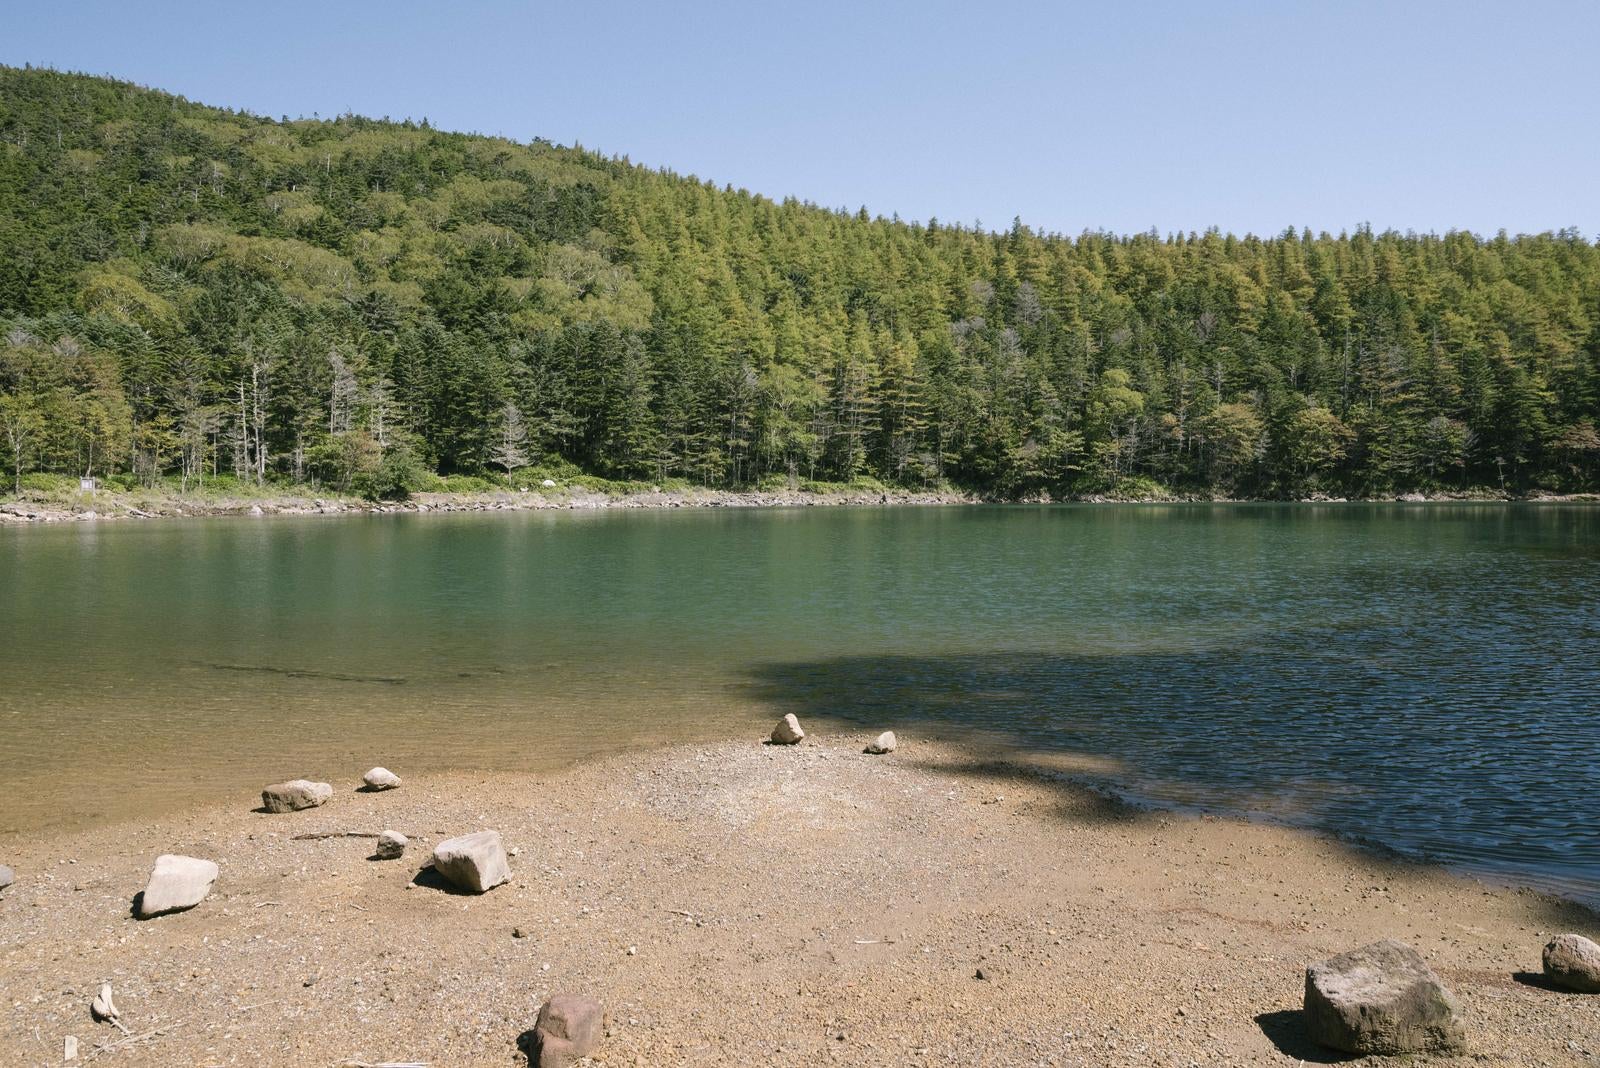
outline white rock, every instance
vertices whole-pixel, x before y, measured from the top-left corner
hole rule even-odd
[[[218,866],[212,861],[177,855],[163,854],[157,858],[148,883],[139,901],[137,915],[143,919],[193,908],[207,897],[218,874]]]
[[[373,767],[362,777],[367,788],[373,791],[379,791],[392,789],[401,785],[401,778],[384,767]]]
[[[375,850],[375,854],[379,860],[398,859],[402,857],[409,841],[404,835],[392,830],[385,830],[378,838]]]
[[[1543,955],[1544,974],[1552,983],[1565,989],[1586,993],[1600,993],[1600,944],[1578,934],[1570,932],[1556,935],[1544,948]]]
[[[96,996],[91,1003],[91,1014],[98,1021],[116,1021],[120,1016],[120,1012],[114,1003],[111,983],[102,983]]]
[[[440,843],[434,850],[434,867],[442,877],[457,888],[473,893],[481,893],[509,880],[509,865],[499,832],[490,829],[453,838]]]
[[[874,741],[867,746],[866,751],[871,754],[886,754],[895,751],[897,744],[896,735],[891,731],[884,731]]]
[[[542,487],[551,488],[556,486],[556,482],[552,479],[547,478],[541,481]]]
[[[280,813],[320,806],[332,797],[333,789],[330,784],[298,779],[267,786],[262,792],[263,805],[269,812]]]
[[[4,889],[13,883],[15,878],[13,870],[9,867],[4,865],[0,865],[0,889]]]
[[[799,743],[805,736],[805,732],[801,727],[796,716],[792,713],[785,715],[772,731],[771,742],[788,745]]]

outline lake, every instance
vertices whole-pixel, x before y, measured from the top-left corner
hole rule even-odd
[[[563,512],[176,521],[0,528],[0,834],[65,828],[253,793],[267,782],[304,775],[348,787],[373,763],[407,774],[445,768],[552,770],[623,747],[763,734],[790,710],[815,731],[839,724],[956,737],[968,732],[1030,752],[1082,755],[1101,781],[1139,799],[1334,830],[1489,876],[1600,901],[1600,509],[1578,505],[1349,505],[1170,505]]]

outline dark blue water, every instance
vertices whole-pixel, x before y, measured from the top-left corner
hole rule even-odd
[[[773,716],[792,710],[823,731],[832,719],[901,731],[980,732],[1029,752],[1084,754],[1115,787],[1148,800],[1280,820],[1362,838],[1418,856],[1600,902],[1600,508],[1576,505],[1117,506],[482,515],[130,524],[0,532],[0,772],[12,786],[0,831],[72,823],[121,806],[157,807],[290,775],[348,773],[346,766],[540,768],[636,744],[763,733]]]

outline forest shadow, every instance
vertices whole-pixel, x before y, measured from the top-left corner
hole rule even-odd
[[[867,655],[759,664],[749,670],[747,689],[777,715],[794,713],[807,728],[820,721],[902,733],[901,759],[913,755],[916,736],[962,742],[968,759],[933,758],[933,770],[993,782],[1017,775],[1058,784],[1064,818],[1134,822],[1163,807],[1250,816],[1324,832],[1365,859],[1408,866],[1473,862],[1475,872],[1520,882],[1562,847],[1530,829],[1522,841],[1511,837],[1524,800],[1531,817],[1549,814],[1547,754],[1533,747],[1507,745],[1504,721],[1453,712],[1484,704],[1483,680],[1468,663],[1453,673],[1419,668],[1400,653],[1394,633],[1381,628],[1298,637],[1290,635],[1180,652],[1161,650],[1095,655],[1012,652],[939,656]],[[1519,803],[1484,820],[1458,768],[1483,767],[1487,759]],[[1583,902],[1550,897],[1541,909],[1553,921],[1594,929],[1600,916]],[[1517,865],[1495,859],[1514,845]],[[1600,791],[1600,769],[1588,769],[1593,788]],[[1554,730],[1585,730],[1552,720]]]

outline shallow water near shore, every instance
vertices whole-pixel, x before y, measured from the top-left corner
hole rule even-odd
[[[1030,752],[1071,755],[1085,773],[1155,802],[1242,813],[1348,834],[1481,873],[1600,903],[1600,584],[1600,509],[1586,505],[1186,505],[813,509],[226,520],[0,529],[0,835],[62,829],[234,796],[247,800],[267,781],[304,775],[351,787],[376,762],[405,773],[436,769],[552,770],[617,748],[762,732],[785,711],[824,731],[830,719],[954,737],[974,731]]]

